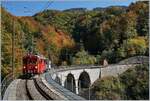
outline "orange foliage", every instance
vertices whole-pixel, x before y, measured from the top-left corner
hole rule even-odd
[[[36,21],[31,17],[19,17],[19,18],[23,24],[26,24],[30,31],[33,32],[40,31],[42,33],[42,37],[41,37],[37,39],[36,38],[37,42],[36,45],[37,49],[41,54],[45,55],[48,53],[44,50],[47,44],[44,43],[44,41],[45,39],[48,44],[49,45],[54,44],[57,48],[58,49],[60,50],[65,47],[72,48],[76,45],[75,44],[73,38],[72,40],[70,36],[65,33],[64,33],[60,30],[53,27],[49,25],[45,26],[41,25],[40,23]]]
[[[19,18],[23,23],[24,24],[29,28],[29,30],[33,31],[31,32],[37,32],[35,31],[39,30],[40,24],[37,22],[31,17],[19,17]]]
[[[42,40],[38,40],[36,44],[38,44],[36,46],[37,50],[39,50],[41,54],[46,55],[46,52],[44,50],[45,44]]]

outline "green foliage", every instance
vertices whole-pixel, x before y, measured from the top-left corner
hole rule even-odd
[[[141,65],[143,66],[138,66],[134,69],[130,69],[121,75],[120,76],[120,80],[125,86],[125,91],[126,91],[125,95],[127,98],[128,99],[137,100],[144,99],[148,99],[149,97],[149,81],[148,83],[149,79],[148,81],[149,77],[148,72],[149,72],[148,65]]]
[[[138,43],[136,45],[131,42],[130,43],[129,41],[127,46],[133,46],[136,52],[129,54],[125,51],[127,51],[126,44],[123,42],[126,41],[131,40],[140,36],[148,36],[148,2],[144,2],[138,1],[140,2],[132,3],[129,7],[115,6],[104,8],[97,8],[93,10],[86,10],[82,8],[76,9],[72,9],[63,11],[59,11],[55,12],[54,10],[49,10],[35,15],[34,18],[41,17],[46,20],[41,21],[39,20],[37,21],[48,24],[53,25],[57,28],[59,28],[68,33],[74,39],[77,44],[82,40],[85,48],[89,53],[95,55],[99,54],[103,57],[104,56],[108,59],[109,63],[113,63],[117,62],[122,59],[133,55],[144,55],[145,53],[145,46],[142,47],[141,46],[144,44]],[[135,47],[140,47],[142,48],[140,49],[142,50],[135,48]]]
[[[115,6],[117,7],[113,6],[111,8],[110,6],[107,10],[106,8],[106,12],[108,12],[110,14],[115,15],[119,15],[125,12],[126,8],[126,7],[117,6],[119,7]]]
[[[149,30],[148,26],[149,18],[148,14],[149,16],[149,4],[148,6],[149,1],[142,1],[144,2],[138,1],[140,2],[136,2],[135,4],[129,6],[130,10],[134,11],[138,16],[137,19],[137,26],[136,24],[138,34],[141,36],[149,35],[148,34]]]
[[[59,64],[62,65],[71,65],[73,61],[73,57],[74,51],[73,50],[66,47],[65,47],[61,50],[60,54],[59,58],[60,58]]]
[[[96,58],[94,56],[87,54],[89,53],[84,50],[82,50],[75,54],[75,57],[73,57],[73,64],[79,65],[84,64],[95,64],[96,62]]]
[[[91,88],[93,88],[90,90],[94,91],[94,95],[93,100],[96,96],[96,100],[105,100],[103,99],[112,100],[141,100],[148,99],[149,97],[149,74],[148,65],[141,65],[134,68],[131,68],[129,69],[118,77],[107,77],[97,80]]]
[[[93,90],[94,90],[97,92],[95,93],[96,99],[101,100],[107,99],[108,100],[113,100],[117,99],[117,100],[121,99],[122,95],[121,95],[123,91],[124,87],[122,83],[120,82],[118,78],[112,77],[109,77],[105,78],[101,80],[100,80],[96,82],[98,83],[94,84],[98,86],[94,86]]]
[[[128,53],[125,53],[129,55],[127,56],[132,56],[138,54],[136,55],[141,55],[145,54],[147,47],[145,39],[142,37],[138,37],[140,38],[136,38],[127,40],[127,42],[124,42],[124,46],[127,51],[126,52]]]

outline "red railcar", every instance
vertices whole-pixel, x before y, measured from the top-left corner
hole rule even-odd
[[[46,69],[46,59],[44,57],[36,55],[31,54],[27,54],[27,55],[23,57],[23,74],[39,74],[43,73]]]

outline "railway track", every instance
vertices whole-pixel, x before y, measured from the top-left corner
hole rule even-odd
[[[42,96],[47,100],[53,100],[44,90],[40,87],[36,79],[34,79],[34,82],[35,86]]]
[[[12,82],[14,83],[11,83],[6,92],[5,97],[3,100],[84,100],[84,99],[80,97],[75,94],[74,94],[68,90],[64,88],[55,82],[48,76],[46,76],[46,79],[44,75],[42,75],[40,76],[35,77],[28,79],[17,79]],[[48,82],[45,80],[48,79]]]
[[[16,100],[32,100],[31,95],[30,97],[29,92],[27,88],[27,80],[21,79],[20,80],[20,81],[17,85],[16,92],[17,90],[16,95]]]
[[[38,83],[36,78],[32,78],[34,79],[26,80],[26,85],[27,93],[29,100],[54,100],[40,87],[42,86],[38,84],[40,83]]]
[[[33,100],[33,99],[30,94],[29,91],[28,87],[27,86],[27,80],[25,80],[25,85],[26,93],[27,95],[29,100]]]
[[[42,88],[43,84],[42,86],[38,81],[37,83],[38,79],[37,78],[34,78],[30,79],[16,79],[13,84],[11,84],[9,88],[7,90],[5,94],[5,98],[4,96],[3,100],[53,100]]]

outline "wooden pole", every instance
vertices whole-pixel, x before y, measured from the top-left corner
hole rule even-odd
[[[14,20],[16,19],[13,19],[13,27],[12,40],[12,70],[13,80],[14,78],[14,74],[15,62],[15,49],[14,51],[15,47],[14,45],[15,43],[15,21]]]

